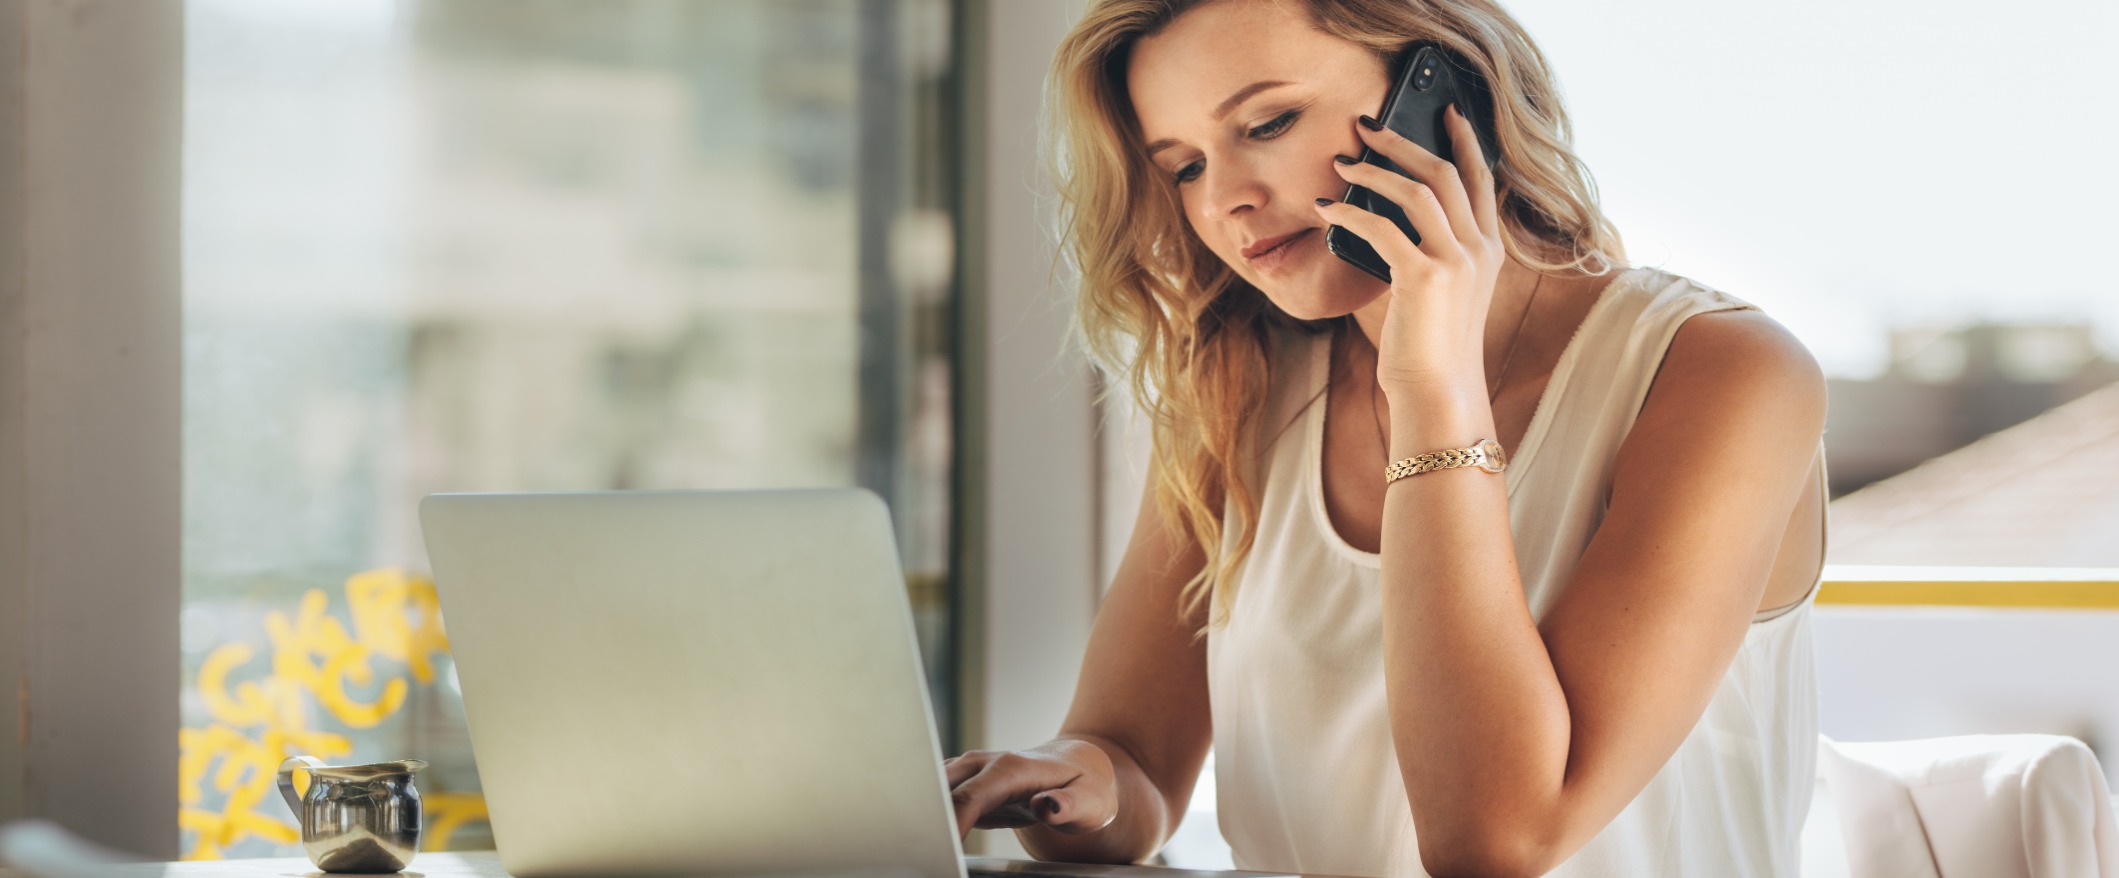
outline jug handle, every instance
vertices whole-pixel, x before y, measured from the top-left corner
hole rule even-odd
[[[315,771],[325,767],[321,761],[307,755],[297,755],[283,760],[277,773],[277,784],[280,792],[298,820],[302,819],[303,814],[300,795],[295,792],[293,781],[293,771],[302,768],[309,770],[312,777],[311,784],[316,783]]]

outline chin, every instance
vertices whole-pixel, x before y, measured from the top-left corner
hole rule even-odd
[[[1323,300],[1319,297],[1306,295],[1300,296],[1276,295],[1269,292],[1267,297],[1281,310],[1297,320],[1313,321],[1339,317],[1352,312],[1353,308],[1335,308],[1331,302]]]
[[[1390,290],[1388,285],[1354,266],[1341,264],[1322,271],[1307,272],[1302,277],[1270,280],[1265,284],[1253,283],[1278,309],[1299,320],[1314,321],[1341,317],[1359,310]]]

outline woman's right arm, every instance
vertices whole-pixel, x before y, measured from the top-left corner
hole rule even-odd
[[[947,762],[961,835],[975,824],[985,829],[1017,825],[1019,840],[1032,856],[1045,861],[1127,863],[1142,861],[1160,848],[1183,816],[1212,738],[1204,641],[1192,637],[1205,620],[1204,611],[1179,619],[1180,589],[1204,564],[1203,552],[1165,524],[1153,500],[1155,477],[1151,472],[1130,543],[1095,619],[1073,702],[1058,736],[1047,744],[1021,752],[972,751]],[[1020,818],[1026,808],[1040,822],[1032,824]],[[1014,820],[1003,808],[1016,804]]]

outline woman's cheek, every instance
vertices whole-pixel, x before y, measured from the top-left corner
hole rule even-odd
[[[1188,224],[1196,238],[1206,245],[1210,251],[1222,256],[1225,261],[1233,265],[1236,261],[1234,257],[1238,252],[1235,244],[1210,236],[1204,231],[1210,224],[1203,221],[1189,194],[1180,195],[1182,208]]]

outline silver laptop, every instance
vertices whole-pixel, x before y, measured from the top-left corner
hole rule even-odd
[[[863,489],[775,491],[657,491],[556,494],[446,494],[427,497],[419,511],[465,702],[466,716],[502,867],[516,878],[599,875],[859,874],[965,878],[967,871],[1013,875],[1172,876],[1188,871],[1140,866],[1068,866],[962,856],[891,526],[883,501]]]

